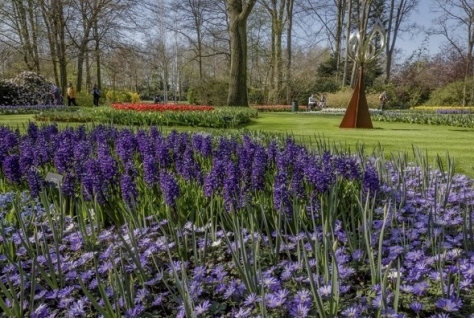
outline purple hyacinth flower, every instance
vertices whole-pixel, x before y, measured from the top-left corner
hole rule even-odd
[[[44,186],[44,179],[41,175],[36,168],[32,167],[28,170],[27,174],[27,178],[31,195],[34,197],[37,197]]]
[[[72,173],[67,173],[64,177],[62,182],[61,189],[64,194],[70,196],[74,196],[75,192],[76,178]]]
[[[33,122],[29,122],[27,131],[27,135],[35,141],[38,136],[38,134],[39,130],[37,124]]]
[[[166,205],[171,206],[169,207],[174,207],[176,203],[176,201],[180,194],[180,189],[178,184],[174,176],[166,171],[162,170],[160,173],[160,184],[162,192],[163,192],[164,198]]]
[[[224,182],[223,192],[224,204],[227,212],[231,212],[240,208],[239,202],[238,200],[240,192],[239,187],[239,169],[237,164],[232,161],[228,161],[227,163],[225,172],[226,176]]]
[[[101,171],[101,175],[105,181],[111,184],[115,184],[118,179],[118,164],[114,157],[110,153],[108,146],[104,143],[99,143],[97,147],[97,159]]]
[[[84,173],[82,176],[82,185],[84,198],[87,200],[91,200],[95,195],[101,195],[102,181],[100,167],[98,161],[92,158],[86,161],[84,165]],[[101,197],[99,197],[99,201],[102,202]]]
[[[253,159],[251,177],[251,189],[254,191],[263,190],[265,185],[265,176],[267,165],[268,157],[266,152],[264,148],[258,145],[256,145]]]
[[[34,151],[35,153],[34,147],[29,141],[25,141],[21,143],[20,148],[20,157],[19,161],[21,174],[24,176],[28,173],[29,169],[34,165]]]
[[[151,186],[155,184],[159,181],[159,174],[157,162],[155,158],[152,154],[146,154],[144,155],[143,160],[144,182],[149,186]]]
[[[125,129],[120,131],[115,147],[116,152],[122,161],[123,165],[133,160],[133,155],[135,154],[137,147],[137,140],[134,134],[129,130]]]
[[[69,130],[64,130],[58,137],[59,141],[59,145],[54,154],[54,164],[59,174],[64,174],[71,171],[74,166],[74,154],[73,147],[76,143],[73,133]]]
[[[127,203],[130,207],[134,207],[137,202],[138,192],[136,185],[132,177],[126,174],[121,176],[120,183],[122,197],[125,203]]]
[[[287,175],[286,172],[280,171],[277,175],[275,179],[273,191],[273,201],[275,209],[280,212],[285,213],[289,215],[292,213],[292,205],[286,183],[287,179]]]
[[[364,175],[363,184],[364,191],[369,192],[373,194],[379,190],[380,184],[377,169],[370,165],[367,165],[366,168]]]
[[[15,154],[15,155],[6,156],[3,162],[3,172],[5,176],[10,183],[15,184],[19,183],[21,180],[20,160],[20,156]]]

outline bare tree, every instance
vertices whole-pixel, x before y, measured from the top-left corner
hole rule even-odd
[[[396,42],[399,32],[403,31],[402,26],[406,21],[412,11],[418,6],[419,0],[390,0],[388,9],[389,13],[387,23],[386,36],[387,34],[387,43],[385,49],[386,56],[385,75],[385,83],[388,83],[390,79],[394,50],[396,47]]]
[[[436,8],[435,13],[440,14],[436,20],[436,26],[431,33],[443,35],[448,42],[460,55],[465,57],[465,69],[463,91],[463,106],[465,106],[467,98],[467,82],[472,73],[474,77],[473,71],[474,30],[474,13],[472,1],[462,0],[436,0]],[[470,100],[474,101],[474,87],[470,93]]]
[[[78,13],[72,16],[67,25],[67,29],[71,42],[77,50],[77,80],[76,87],[78,92],[82,91],[83,75],[83,67],[86,56],[89,50],[89,43],[96,40],[96,53],[98,43],[96,39],[99,25],[104,26],[103,20],[110,22],[105,30],[109,31],[111,27],[117,30],[122,29],[128,29],[133,28],[133,24],[130,24],[126,17],[131,14],[136,3],[134,0],[71,0],[71,10]]]
[[[67,85],[67,60],[66,25],[68,19],[67,10],[68,1],[56,0],[38,0],[37,4],[41,13],[43,22],[46,28],[51,58],[53,66],[55,81],[61,88],[64,92]]]
[[[177,24],[177,31],[179,31],[181,35],[185,37],[192,46],[197,60],[199,73],[199,79],[202,80],[203,76],[204,36],[204,25],[206,17],[205,14],[209,10],[208,5],[209,5],[207,0],[177,0],[172,3],[171,8],[175,11],[179,12],[179,16],[180,18]]]
[[[318,1],[306,0],[306,4],[304,7],[306,11],[311,13],[312,17],[318,21],[324,29],[327,36],[327,40],[330,44],[333,54],[336,59],[336,83],[340,77],[340,70],[341,52],[343,37],[347,4],[351,2],[351,0],[322,0]]]
[[[283,72],[282,36],[288,19],[287,12],[287,0],[260,0],[263,6],[267,11],[271,19],[271,66],[270,77],[271,81],[270,86],[269,102],[273,104],[279,104],[281,99]]]
[[[349,39],[351,31],[352,19],[352,1],[347,1],[346,5],[347,7],[346,11],[347,13],[346,34],[346,42],[348,38]],[[347,44],[345,47],[345,56],[343,72],[342,81],[342,88],[346,85],[348,73],[349,64],[348,53],[349,47]]]
[[[13,49],[17,50],[22,55],[23,61],[27,69],[40,73],[40,56],[38,50],[39,39],[41,30],[40,31],[39,18],[36,10],[36,3],[32,0],[20,1],[22,0],[13,0],[11,1],[5,1],[3,5],[0,8],[0,15],[2,18],[4,26],[6,27],[3,33],[4,38],[2,42],[9,45]]]

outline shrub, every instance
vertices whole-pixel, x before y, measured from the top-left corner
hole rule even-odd
[[[223,81],[215,80],[205,80],[201,82],[190,87],[188,91],[187,99],[190,104],[199,105],[221,106],[225,106],[227,102],[228,83]]]
[[[46,81],[43,76],[30,71],[26,71],[19,74],[14,78],[7,81],[0,81],[0,105],[26,105],[49,104],[49,93],[51,89],[51,83]]]
[[[347,108],[348,105],[353,94],[354,90],[350,88],[346,88],[336,93],[330,93],[326,94],[327,103],[327,107],[334,108]],[[366,97],[369,108],[377,109],[379,106],[378,93],[366,93]],[[388,104],[389,108],[391,103]],[[305,105],[308,102],[306,101]]]
[[[249,104],[256,105],[260,105],[264,104],[265,98],[265,96],[264,89],[254,88],[250,88],[248,92],[248,98]]]
[[[92,107],[93,105],[93,98],[91,93],[87,91],[80,91],[82,92],[78,92],[76,98],[76,102],[79,106]]]
[[[140,95],[138,93],[134,92],[135,93],[130,93],[131,98],[131,102],[133,103],[137,103],[141,102]]]
[[[435,90],[431,93],[430,98],[425,104],[428,105],[439,105],[454,106],[458,106],[462,105],[463,97],[463,93],[464,81],[458,81],[449,84],[444,87],[439,88]],[[473,105],[474,101],[470,100],[470,90],[474,84],[474,80],[468,80],[467,84],[466,105]]]
[[[106,99],[108,103],[115,103],[130,102],[132,101],[132,97],[130,93],[125,91],[112,90],[108,90],[106,94]]]

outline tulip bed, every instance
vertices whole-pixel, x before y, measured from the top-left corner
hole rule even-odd
[[[168,111],[213,111],[215,107],[207,106],[202,106],[182,104],[161,104],[139,103],[117,103],[110,105],[115,109],[120,110],[143,111],[157,111],[161,112]]]
[[[411,165],[402,155],[390,161],[337,150],[329,151],[322,142],[313,152],[291,140],[260,135],[218,136],[172,132],[165,136],[157,129],[133,131],[102,126],[87,130],[83,127],[59,131],[56,126],[30,126],[24,135],[0,126],[0,297],[1,315],[11,317],[171,317],[321,317],[468,316],[474,313],[473,294],[474,268],[472,210],[474,199],[472,180],[463,175],[454,175],[452,165],[437,172],[424,165]],[[44,180],[45,172],[56,172],[64,177],[58,190]]]

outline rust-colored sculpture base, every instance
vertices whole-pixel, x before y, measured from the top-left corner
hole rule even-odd
[[[357,84],[355,88],[350,102],[346,111],[343,119],[340,125],[340,128],[373,128],[365,94],[365,89],[363,81],[363,66],[360,66],[359,72],[359,76]]]

